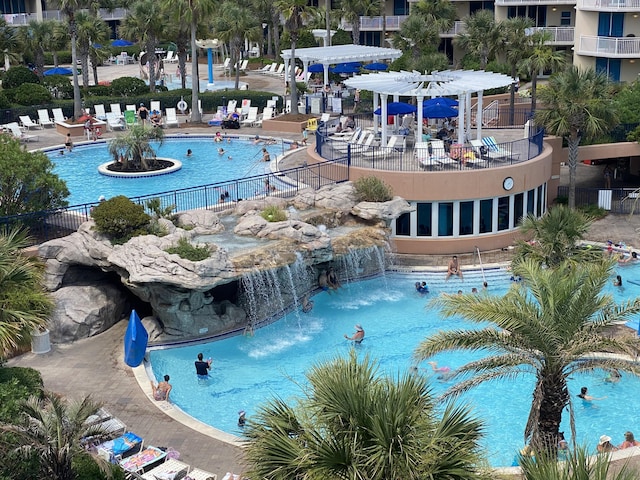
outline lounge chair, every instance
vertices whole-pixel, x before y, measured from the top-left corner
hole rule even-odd
[[[161,108],[160,101],[151,101],[150,104],[150,112],[157,111],[160,116],[161,114]]]
[[[241,113],[243,116],[247,116],[251,107],[251,100],[249,99],[243,99],[241,103]]]
[[[351,154],[362,154],[370,150],[374,140],[375,140],[375,135],[371,132],[361,136],[357,143],[340,143],[332,145],[335,150],[345,153],[350,149]]]
[[[388,141],[386,146],[375,147],[362,152],[364,158],[372,160],[383,160],[387,159],[389,155],[395,152],[404,152],[406,144],[405,141],[405,137],[401,135],[392,135]]]
[[[174,459],[167,459],[165,462],[150,470],[142,475],[142,478],[146,480],[156,480],[159,478],[173,478],[177,479],[182,478],[189,473],[190,465],[187,464]]]
[[[414,156],[416,160],[421,168],[433,168],[436,164],[431,160],[430,151],[430,146],[429,142],[417,142],[414,146]]]
[[[235,100],[229,100],[228,102],[226,111],[229,113],[231,113],[235,112],[237,104],[237,101]]]
[[[101,105],[94,105],[94,109],[96,118],[100,120],[106,120],[107,116],[104,105],[100,104]]]
[[[262,126],[262,123],[264,119],[270,119],[273,117],[274,109],[270,107],[265,107],[262,114],[260,118],[259,118],[254,122],[254,126]]]
[[[284,71],[285,65],[283,64],[279,64],[275,72],[273,72],[273,75],[280,76],[282,76]]]
[[[117,104],[112,104],[110,105],[111,111],[111,113],[115,114],[118,118],[123,118],[123,117],[120,104],[119,103]]]
[[[137,112],[136,106],[133,104],[127,104],[125,107],[125,111],[130,111]]]
[[[35,122],[27,115],[23,116],[19,116],[20,121],[23,127],[25,127],[28,131],[32,128],[43,128],[42,126]]]
[[[163,451],[156,447],[148,446],[141,451],[133,455],[119,461],[119,466],[126,471],[139,473],[152,466],[161,463],[166,457],[166,452]]]
[[[246,59],[240,63],[239,70],[242,72],[246,72],[248,65],[248,60]]]
[[[166,127],[174,125],[179,128],[179,124],[177,116],[177,112],[175,108],[166,108],[165,113],[166,114],[165,119],[165,123]]]
[[[178,61],[178,59],[175,51],[169,50],[164,60],[164,63],[177,63]]]
[[[241,121],[241,125],[253,126],[256,121],[257,121],[258,115],[258,107],[251,107],[248,109],[248,113],[245,119]]]
[[[115,437],[122,435],[126,432],[126,425],[120,420],[104,408],[100,408],[95,414],[88,417],[85,422],[89,426],[93,426],[100,425],[100,431]]]
[[[28,135],[22,131],[20,127],[17,122],[12,122],[6,125],[6,126],[10,131],[13,136],[23,142],[28,142],[32,140],[34,141],[38,141],[38,137],[34,135]]]
[[[113,112],[110,112],[106,114],[107,128],[110,131],[114,131],[115,129],[124,130],[126,126],[122,118],[118,116]]]
[[[43,128],[48,125],[55,126],[54,122],[53,122],[49,116],[48,110],[46,109],[39,109],[38,112],[38,121],[39,123],[42,127]]]
[[[68,119],[64,116],[63,112],[61,108],[52,108],[52,113],[54,117],[54,122],[64,122]]]
[[[512,153],[504,149],[497,144],[495,138],[491,136],[489,137],[483,137],[482,142],[487,148],[489,157],[495,159],[504,159],[512,157]]]
[[[198,468],[194,468],[194,469],[190,471],[188,475],[191,479],[192,480],[208,480],[210,479],[217,480],[217,475],[204,470],[202,470]]]
[[[143,439],[134,433],[132,432],[127,432],[122,435],[114,439],[102,443],[92,448],[91,450],[96,452],[98,456],[111,463],[118,463],[124,458],[132,455],[140,451],[143,445]]]

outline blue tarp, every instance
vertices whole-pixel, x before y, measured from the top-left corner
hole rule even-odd
[[[124,345],[125,363],[131,367],[136,367],[140,365],[144,358],[148,341],[148,334],[135,310],[132,310],[126,332],[124,338]]]

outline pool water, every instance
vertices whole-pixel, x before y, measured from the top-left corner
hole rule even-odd
[[[99,165],[114,160],[109,153],[107,144],[101,143],[77,146],[71,151],[59,156],[59,149],[46,152],[55,164],[54,172],[66,181],[70,193],[69,206],[97,202],[101,194],[108,198],[118,195],[133,197],[228,181],[262,174],[269,171],[269,164],[262,161],[262,148],[266,147],[270,154],[272,161],[284,152],[281,144],[269,145],[258,144],[254,145],[252,140],[242,139],[233,139],[230,144],[226,142],[215,143],[211,137],[190,136],[186,138],[166,138],[163,145],[156,149],[157,156],[173,158],[182,162],[182,169],[172,174],[138,178],[121,178],[102,175],[96,171]],[[217,148],[223,148],[226,152],[220,156]],[[187,148],[192,150],[192,156],[186,157]]]
[[[444,283],[442,274],[388,274],[384,277],[348,284],[338,291],[314,296],[315,306],[310,314],[292,313],[275,323],[256,331],[254,336],[240,336],[200,345],[152,350],[151,361],[156,378],[169,373],[173,387],[171,400],[185,412],[203,422],[230,433],[241,435],[236,423],[238,410],[246,410],[249,419],[260,404],[275,396],[285,399],[302,393],[296,382],[305,383],[304,372],[316,362],[347,354],[352,345],[342,335],[354,333],[354,323],[362,323],[367,336],[357,351],[377,359],[383,372],[393,375],[406,372],[413,364],[412,355],[419,342],[440,329],[479,328],[458,318],[442,319],[433,308],[426,308],[430,298],[441,293],[455,293],[460,289],[469,294],[473,286],[481,289],[483,279],[480,272],[468,272],[463,282],[456,278]],[[486,434],[483,441],[491,466],[511,466],[515,454],[523,445],[523,434],[531,402],[535,377],[531,375],[514,381],[486,383],[464,394],[459,400],[471,404],[475,414],[486,422]],[[574,396],[578,442],[594,448],[601,434],[611,435],[615,444],[622,443],[625,430],[634,430],[635,417],[627,407],[635,404],[640,393],[640,381],[626,374],[617,385],[604,382],[605,372],[576,376],[570,379],[569,386],[573,396],[585,385],[593,396],[608,398],[587,406]],[[640,265],[626,265],[618,269],[623,278],[638,279],[638,285],[626,281],[624,290],[612,286],[606,287],[618,302],[640,295]],[[509,273],[504,270],[495,269],[486,271],[490,294],[502,294],[510,287]],[[210,379],[200,381],[196,377],[193,363],[199,352],[214,359]],[[454,369],[478,357],[466,352],[439,354],[435,360]],[[419,280],[426,280],[432,293],[424,297],[415,291],[414,284]],[[432,377],[433,392],[438,396],[452,384]],[[568,411],[562,429],[569,440]],[[422,373],[432,376],[429,365],[420,364]]]

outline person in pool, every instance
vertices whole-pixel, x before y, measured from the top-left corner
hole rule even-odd
[[[588,390],[586,386],[581,388],[581,393],[577,395],[580,398],[585,402],[587,403],[591,403],[593,401],[603,400],[607,398],[608,397],[601,397],[597,398],[592,396],[588,394]]]
[[[427,285],[426,282],[422,281],[424,282],[416,282],[415,285],[416,291],[421,294],[424,294],[429,293],[429,290]]]
[[[151,383],[153,398],[157,401],[169,401],[169,395],[172,387],[169,383],[170,377],[169,375],[164,375],[164,381],[159,382],[157,385],[152,381]]]
[[[205,362],[203,359],[203,353],[198,353],[197,357],[197,361],[195,361],[196,375],[197,373],[198,378],[208,378],[209,374],[209,370],[211,369],[212,359],[210,358]]]
[[[625,257],[623,256],[625,255],[621,255],[621,257],[618,261],[618,263],[622,264],[631,262],[633,261],[634,262],[638,260],[638,257],[637,252],[633,251],[629,256]]]
[[[186,155],[187,157],[191,157],[192,155],[192,150],[190,149],[188,149]]]
[[[302,300],[302,310],[304,313],[308,313],[313,309],[314,301],[309,299],[309,294],[305,294]]]
[[[622,279],[620,275],[617,275],[615,280],[613,281],[613,285],[619,287],[621,287],[623,283]]]
[[[238,413],[238,427],[244,427],[246,424],[246,413],[244,410],[240,410]]]
[[[347,334],[344,334],[344,338],[348,340],[353,342],[358,345],[361,344],[365,336],[365,332],[361,325],[357,323],[354,327],[356,331],[355,332],[350,338]]]

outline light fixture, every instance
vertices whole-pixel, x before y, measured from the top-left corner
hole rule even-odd
[[[552,9],[553,12],[557,11],[557,9],[558,8],[554,7]]]
[[[630,59],[629,62],[630,63],[632,64],[635,63],[635,59]]]
[[[637,14],[633,14],[633,18],[638,18],[638,14],[636,13]]]

